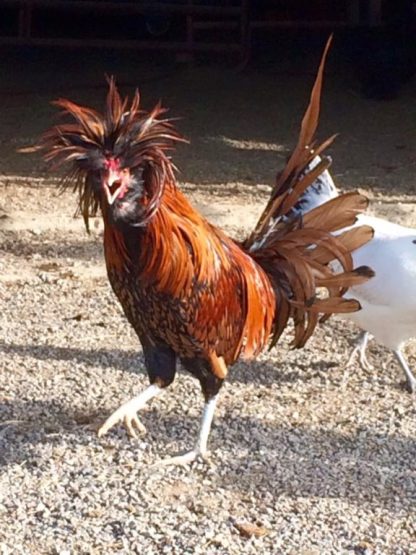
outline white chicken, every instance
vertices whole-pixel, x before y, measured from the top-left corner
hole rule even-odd
[[[407,385],[410,392],[416,392],[416,379],[412,372],[402,351],[404,343],[416,335],[416,229],[405,227],[386,220],[361,213],[355,225],[370,225],[374,230],[374,238],[362,247],[353,253],[354,267],[366,264],[375,271],[375,277],[364,284],[350,288],[345,296],[359,300],[362,310],[345,315],[363,330],[347,364],[351,362],[358,352],[361,365],[365,368],[371,368],[365,353],[370,333],[381,344],[392,350],[406,375]],[[325,170],[317,180],[309,187],[298,201],[292,212],[302,214],[339,195],[329,172]],[[319,162],[320,158],[316,157],[310,165],[309,171]]]

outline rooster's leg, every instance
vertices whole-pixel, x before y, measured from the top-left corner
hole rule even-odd
[[[408,389],[413,394],[416,390],[416,379],[409,367],[407,362],[403,354],[400,349],[394,351],[395,356],[400,364],[406,375]]]
[[[139,420],[136,413],[143,408],[152,398],[159,395],[163,392],[163,388],[156,384],[152,384],[139,395],[133,398],[122,405],[108,418],[98,431],[98,436],[101,437],[107,433],[113,426],[122,421],[126,427],[129,434],[133,437],[137,437],[137,431],[144,433],[146,430],[143,424]]]
[[[181,361],[184,367],[196,377],[200,382],[202,391],[205,399],[205,403],[201,421],[198,439],[194,449],[188,453],[163,460],[157,463],[156,466],[179,465],[184,465],[189,463],[200,457],[205,460],[207,459],[207,444],[219,392],[223,383],[224,375],[218,376],[212,360],[200,357],[194,357],[192,358],[182,358]],[[224,364],[222,369],[226,369]]]
[[[194,449],[187,453],[177,456],[165,459],[159,462],[154,466],[181,465],[185,465],[195,460],[200,457],[205,460],[207,457],[207,444],[216,405],[218,395],[215,396],[206,401],[203,412],[198,440]]]
[[[373,366],[368,362],[366,355],[366,351],[369,338],[369,333],[365,331],[360,333],[355,346],[351,353],[346,366],[347,367],[351,366],[353,363],[357,353],[359,353],[359,361],[362,368],[366,370],[373,370]]]
[[[98,431],[98,436],[100,437],[107,433],[112,427],[122,421],[131,437],[137,437],[137,431],[142,433],[146,431],[144,426],[138,419],[137,412],[143,408],[153,397],[158,396],[173,382],[176,370],[176,354],[167,344],[150,342],[144,335],[139,335],[142,344],[144,355],[146,368],[151,384],[142,393],[123,404],[108,418]]]

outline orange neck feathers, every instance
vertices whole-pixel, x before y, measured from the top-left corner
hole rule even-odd
[[[127,231],[122,231],[111,224],[105,207],[103,207],[103,216],[105,224],[104,242],[107,265],[118,270],[124,268],[136,272],[144,287],[152,285],[160,292],[178,297],[194,283],[202,281],[210,283],[221,269],[228,269],[230,265],[225,244],[234,242],[212,226],[193,208],[182,192],[178,190],[172,179],[166,184],[159,208],[148,223],[142,227],[132,227]]]

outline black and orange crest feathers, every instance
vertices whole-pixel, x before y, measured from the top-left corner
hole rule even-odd
[[[72,120],[57,125],[45,132],[38,146],[45,151],[44,159],[56,168],[66,165],[70,166],[63,183],[64,188],[72,184],[79,193],[79,207],[88,229],[88,217],[97,213],[99,202],[95,195],[89,179],[91,173],[100,170],[105,158],[117,158],[122,166],[130,169],[140,166],[150,168],[152,176],[148,181],[149,191],[149,205],[154,210],[162,195],[165,182],[173,178],[175,168],[166,152],[172,150],[176,142],[187,142],[177,132],[172,124],[172,119],[163,117],[167,110],[158,103],[149,113],[140,108],[140,96],[137,89],[129,105],[127,96],[123,99],[117,90],[114,79],[110,78],[104,113],[100,113],[93,109],[81,106],[67,99],[60,99],[52,103],[61,109],[61,115]]]

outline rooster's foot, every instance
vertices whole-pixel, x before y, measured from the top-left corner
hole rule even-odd
[[[407,378],[406,385],[406,387],[409,392],[409,393],[414,394],[416,391],[416,380],[413,375],[412,378]]]
[[[120,422],[122,422],[126,428],[129,435],[134,438],[138,437],[137,431],[141,434],[146,434],[146,427],[140,422],[137,416],[137,412],[129,400],[113,413],[111,415],[98,430],[98,437],[102,437],[104,435],[114,426]]]
[[[146,428],[139,420],[137,416],[137,412],[144,407],[149,400],[153,397],[160,394],[162,390],[158,385],[151,385],[139,395],[120,406],[103,424],[98,431],[98,436],[101,437],[107,433],[111,428],[120,422],[123,422],[128,432],[131,437],[137,438],[137,431],[142,434],[146,433]]]
[[[161,460],[154,464],[153,467],[168,466],[183,466],[191,463],[199,459],[200,459],[204,462],[209,462],[208,452],[202,452],[198,449],[195,449],[182,455],[180,455]]]
[[[400,349],[394,351],[396,357],[405,373],[406,377],[406,384],[408,391],[412,394],[416,392],[416,379],[409,366],[404,355],[403,354]]]
[[[369,336],[368,332],[362,332],[359,337],[357,341],[356,345],[352,351],[348,360],[345,366],[347,368],[354,364],[354,361],[358,352],[359,355],[359,360],[361,367],[365,370],[372,371],[374,368],[369,362],[366,355],[366,350],[368,342]]]
[[[208,462],[208,453],[207,446],[208,438],[214,413],[217,400],[217,395],[207,400],[205,404],[202,416],[199,437],[195,448],[191,451],[185,454],[161,460],[153,465],[154,467],[163,466],[171,466],[186,465],[198,459],[202,459],[204,462]]]

